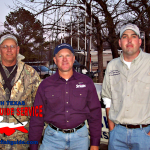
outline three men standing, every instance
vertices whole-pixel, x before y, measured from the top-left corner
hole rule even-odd
[[[45,79],[40,85],[37,92],[34,104],[35,107],[42,105],[43,109],[42,108],[43,117],[32,116],[30,122],[29,137],[30,141],[40,141],[44,126],[44,122],[48,123],[40,149],[40,150],[44,150],[48,149],[53,150],[65,149],[76,150],[87,150],[89,146],[88,135],[88,131],[84,120],[88,120],[90,135],[90,140],[91,150],[98,150],[101,133],[101,108],[93,81],[89,78],[76,72],[73,68],[73,64],[75,59],[73,48],[68,44],[64,43],[57,46],[54,51],[54,61],[58,68],[57,73]],[[106,108],[110,132],[109,145],[109,150],[128,149],[140,150],[142,149],[146,150],[150,149],[150,91],[150,55],[143,52],[140,48],[142,42],[140,38],[140,32],[138,26],[131,24],[127,24],[121,28],[120,35],[119,44],[123,51],[120,57],[113,60],[108,64],[103,82],[102,95]],[[38,75],[32,68],[20,61],[19,56],[19,49],[16,38],[11,35],[6,35],[0,39],[1,68],[0,81],[0,95],[3,101],[12,100],[25,101],[28,106],[32,104],[38,86],[40,81]],[[4,116],[4,122],[17,122],[13,116]],[[3,139],[9,138],[10,139],[14,138],[18,139],[20,134],[17,135],[18,131],[15,135],[8,137],[1,135]],[[39,146],[34,144],[29,146],[31,150],[37,150]],[[26,121],[28,117],[22,117],[20,121]],[[15,147],[19,149],[24,149],[17,146]],[[7,149],[11,145],[6,145]],[[6,81],[11,81],[10,84]],[[6,77],[2,74],[5,73]]]

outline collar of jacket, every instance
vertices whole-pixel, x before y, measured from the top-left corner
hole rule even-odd
[[[25,63],[20,60],[23,60],[25,57],[23,55],[19,54],[17,56],[17,66],[18,64],[17,73],[15,78],[15,82],[14,80],[15,83],[18,79],[20,75],[20,74],[22,71]],[[2,82],[2,77],[0,74],[0,82]],[[0,62],[1,60],[1,54],[0,56]]]

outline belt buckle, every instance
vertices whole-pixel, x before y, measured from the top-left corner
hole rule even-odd
[[[62,132],[65,133],[69,130],[67,129],[62,129]]]
[[[70,133],[74,132],[74,129],[63,129],[62,131],[63,133],[67,133],[69,130],[69,134]]]
[[[75,131],[77,129],[73,130],[75,129],[71,129],[70,132],[71,133]]]

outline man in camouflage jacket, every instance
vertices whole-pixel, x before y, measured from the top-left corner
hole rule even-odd
[[[10,115],[4,115],[3,113],[3,119],[1,123],[12,123],[17,124],[21,122],[27,121],[28,122],[26,126],[25,125],[25,129],[29,130],[29,123],[30,115],[17,115],[17,108],[25,107],[31,107],[33,104],[35,97],[37,89],[40,83],[40,78],[37,72],[30,66],[21,61],[21,60],[25,58],[25,57],[20,54],[19,53],[19,48],[16,37],[12,35],[4,35],[0,40],[0,62],[3,69],[7,77],[9,77],[14,68],[17,67],[16,73],[11,82],[12,87],[10,92],[8,88],[4,88],[4,86],[5,82],[1,73],[0,71],[0,111],[2,114],[2,109],[5,108],[10,108],[8,109],[14,108],[14,116]],[[28,133],[24,133],[18,130],[16,130],[12,135],[8,136],[7,135],[3,133],[2,135],[0,132],[0,150],[28,150],[29,144],[2,144],[2,140],[7,141],[22,141],[27,142],[28,140]],[[13,101],[13,105],[8,104],[7,101]],[[13,69],[9,72],[9,67],[11,67],[12,65]]]

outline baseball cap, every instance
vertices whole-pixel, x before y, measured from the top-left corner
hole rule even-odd
[[[4,40],[11,38],[11,39],[15,40],[15,41],[18,45],[17,38],[16,37],[10,34],[5,34],[7,35],[2,36],[0,40],[0,44],[2,44]]]
[[[69,49],[74,55],[74,51],[71,45],[66,43],[62,43],[62,44],[56,46],[56,48],[54,50],[54,57],[60,50],[65,49]]]
[[[140,38],[140,32],[138,27],[134,24],[130,24],[132,23],[125,25],[120,29],[120,38],[121,38],[123,33],[127,30],[133,30]]]

